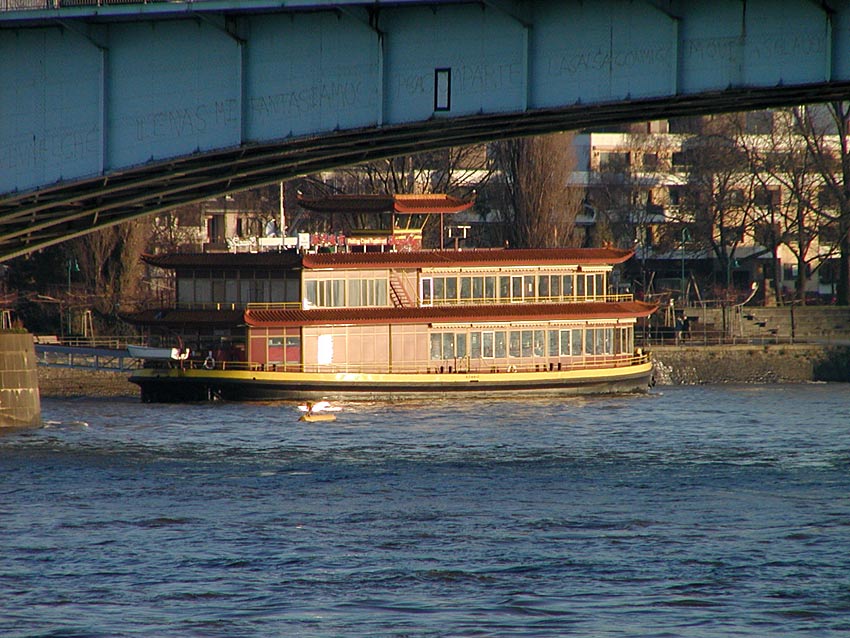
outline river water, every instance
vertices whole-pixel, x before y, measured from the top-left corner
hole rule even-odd
[[[290,403],[153,405],[130,400],[43,400],[44,429],[0,435],[0,637],[15,637],[526,636],[842,636],[850,633],[850,385],[664,387],[644,396],[561,400],[346,404],[334,423],[301,423]]]

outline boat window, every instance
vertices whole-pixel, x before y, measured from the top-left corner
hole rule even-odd
[[[511,302],[518,302],[522,301],[523,297],[523,276],[511,276]]]
[[[224,281],[224,294],[223,298],[218,300],[230,304],[237,304],[239,301],[237,293],[237,285],[238,283],[236,279],[228,279]]]
[[[499,276],[499,298],[504,301],[510,300],[510,276]]]
[[[222,279],[216,279],[212,281],[212,301],[216,303],[223,302],[225,301],[226,294],[225,287],[225,281]]]
[[[574,356],[580,356],[582,353],[582,329],[573,329],[571,332],[571,354]]]
[[[472,277],[472,299],[478,301],[482,301],[484,297],[484,278],[479,276],[480,277]]]
[[[456,348],[455,357],[462,358],[467,356],[467,343],[466,334],[462,333],[456,334]]]
[[[195,297],[195,282],[190,279],[177,279],[177,303],[180,305],[190,305],[194,303]]]
[[[457,298],[457,277],[445,277],[445,297],[447,301],[452,302],[456,302]]]
[[[430,335],[430,360],[438,360],[442,359],[442,335],[434,333]]]
[[[577,331],[569,330],[560,330],[560,355],[567,356],[574,354],[571,349],[571,334]]]
[[[584,350],[585,354],[590,355],[595,354],[594,347],[594,329],[585,329],[585,337]]]
[[[333,287],[328,300],[333,303],[327,304],[338,307],[345,305],[349,307],[372,307],[389,305],[387,292],[388,288],[386,279],[355,279],[347,280],[347,285],[341,280],[332,280]],[[344,286],[347,290],[347,300],[343,300],[342,292]]]
[[[304,285],[304,299],[307,304],[317,305],[317,282],[313,281],[306,281]]]
[[[494,353],[495,357],[499,358],[503,358],[507,356],[506,349],[506,333],[503,331],[498,331],[494,333],[495,340],[494,349]]]
[[[521,331],[510,331],[509,336],[509,355],[512,357],[520,357],[521,355],[520,345],[521,337]]]
[[[356,279],[348,281],[348,306],[360,306],[365,305],[362,298],[361,291],[361,281]]]
[[[603,274],[596,274],[595,279],[596,293],[597,297],[604,297],[605,295],[604,278]]]
[[[529,358],[532,356],[533,346],[533,330],[523,330],[521,334],[522,341],[521,344],[522,345],[521,356],[525,358]]]
[[[460,277],[460,299],[467,302],[472,299],[472,281],[471,277]]]
[[[600,355],[606,353],[606,329],[596,329],[593,331],[595,334],[595,343],[594,354]]]
[[[435,277],[433,280],[433,296],[436,301],[441,301],[445,299],[445,279],[442,277]]]
[[[429,277],[422,277],[420,284],[420,294],[421,304],[424,306],[429,306],[433,305],[433,279]]]
[[[194,303],[212,303],[212,290],[211,281],[208,279],[195,279],[195,294]]]
[[[534,330],[534,344],[533,348],[534,350],[533,354],[537,357],[541,357],[545,355],[545,330]]]
[[[615,344],[615,352],[628,353],[632,351],[631,340],[631,328],[620,328],[617,332],[619,343]]]
[[[272,279],[270,291],[271,297],[270,302],[283,302],[288,301],[286,294],[286,279]],[[233,283],[235,288],[238,282],[234,281]]]
[[[576,288],[575,295],[578,297],[585,297],[586,293],[586,289],[585,284],[586,280],[584,275],[578,275],[576,278]]]
[[[386,279],[378,279],[373,281],[374,289],[374,306],[385,306],[389,305],[388,300],[388,284]]]
[[[442,358],[446,359],[455,358],[455,341],[453,333],[443,333],[443,347]]]
[[[336,307],[341,307],[345,306],[345,281],[341,279],[337,280],[331,280],[331,296],[330,305]]]
[[[550,275],[540,275],[538,278],[538,293],[542,301],[543,300],[547,300],[550,294],[549,287]]]
[[[496,290],[495,286],[496,278],[495,276],[488,276],[484,278],[484,294],[487,302],[492,303],[496,303]]]
[[[552,298],[557,301],[561,294],[561,276],[555,275],[550,277],[550,283],[551,289],[550,293]]]
[[[526,275],[523,280],[524,286],[524,297],[527,298],[533,299],[536,297],[535,288],[535,276],[531,275]]]
[[[284,352],[284,337],[269,337],[267,340],[267,356],[266,361],[269,363],[285,363]]]
[[[602,331],[604,336],[603,339],[603,350],[605,354],[614,354],[614,347],[613,340],[614,332],[613,328],[606,328]]]
[[[470,351],[469,353],[471,358],[482,358],[481,341],[481,333],[477,332],[473,332],[469,334],[470,347]]]
[[[549,330],[548,333],[548,352],[549,356],[554,357],[559,356],[560,352],[559,340],[560,333],[556,330]]]
[[[563,297],[573,297],[575,293],[574,292],[574,275],[564,275],[562,281],[563,285],[562,292]]]
[[[494,353],[495,333],[491,332],[481,332],[482,342],[482,358],[494,358]]]

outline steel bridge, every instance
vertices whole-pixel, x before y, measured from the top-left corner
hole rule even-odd
[[[0,0],[0,262],[134,217],[328,168],[449,146],[621,122],[844,99],[850,95],[850,0],[335,0],[214,0],[133,2],[129,0]]]

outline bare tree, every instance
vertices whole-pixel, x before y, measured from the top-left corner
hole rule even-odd
[[[771,252],[773,259],[773,272],[771,276],[778,283],[781,279],[778,251],[781,244],[790,250],[797,262],[797,274],[795,284],[795,298],[804,303],[806,285],[811,273],[819,267],[818,257],[810,252],[820,221],[818,202],[823,181],[816,168],[813,156],[807,149],[803,137],[799,134],[793,110],[779,110],[773,113],[773,125],[769,134],[742,137],[742,145],[748,155],[752,171],[758,182],[756,194],[755,241]],[[775,291],[777,302],[782,302],[782,291],[777,285]]]
[[[93,232],[67,244],[67,253],[69,262],[69,281],[71,277],[71,263],[84,283],[83,292],[73,292],[69,301],[69,305],[92,310],[100,318],[102,326],[111,332],[118,328],[117,318],[120,310],[134,308],[142,296],[141,281],[144,267],[139,259],[145,248],[149,235],[149,220],[130,221]]]
[[[848,305],[850,301],[850,121],[850,102],[836,101],[819,108],[801,107],[793,110],[797,130],[804,140],[807,152],[822,182],[822,202],[828,205],[820,207],[819,212],[824,221],[835,228],[839,264],[836,291],[836,300],[839,305]]]
[[[513,247],[543,247],[574,246],[580,243],[575,224],[576,216],[584,204],[585,190],[570,186],[570,178],[577,165],[573,146],[573,133],[559,133],[544,136],[513,139],[493,144],[495,165],[500,171],[503,199],[501,207],[505,221],[505,241]]]
[[[736,250],[752,227],[756,179],[749,169],[748,158],[738,143],[740,128],[737,114],[716,117],[705,122],[703,132],[688,139],[683,145],[682,151],[687,169],[687,179],[683,191],[683,198],[678,226],[687,225],[693,243],[704,247],[716,256],[724,275],[723,285],[728,292],[732,286],[732,274]]]

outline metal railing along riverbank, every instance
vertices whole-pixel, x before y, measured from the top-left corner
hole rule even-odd
[[[77,346],[36,344],[35,348],[38,364],[47,366],[121,372],[134,370],[142,367],[143,361],[130,355],[126,348],[120,349],[115,349],[103,347],[89,347]]]

